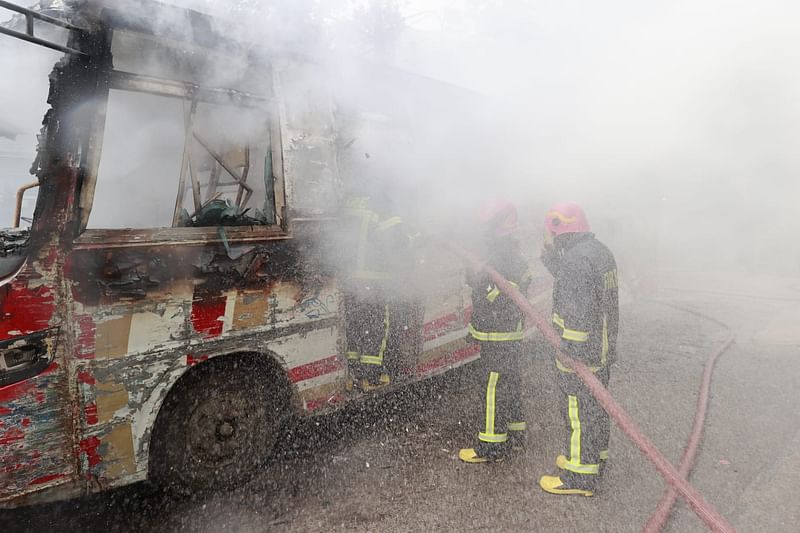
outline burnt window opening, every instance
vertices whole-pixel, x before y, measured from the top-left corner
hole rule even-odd
[[[173,217],[173,226],[258,225],[275,224],[274,190],[268,121],[267,116],[258,110],[219,105],[188,103],[184,102],[186,132],[181,172],[178,187],[178,197]]]
[[[105,130],[95,192],[88,224],[88,229],[135,229],[177,227],[269,226],[277,223],[269,112],[265,109],[231,104],[220,104],[128,91],[112,90],[109,95]]]

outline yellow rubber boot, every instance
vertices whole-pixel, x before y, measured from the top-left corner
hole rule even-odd
[[[485,463],[490,461],[487,457],[480,457],[474,448],[468,448],[466,449],[460,449],[459,454],[459,459],[464,462],[474,464]]]
[[[563,495],[582,495],[586,497],[590,497],[594,495],[593,491],[588,489],[576,487],[571,487],[567,485],[557,476],[551,476],[545,475],[540,478],[539,483],[540,487],[545,491],[552,494]]]
[[[503,460],[503,456],[507,451],[507,446],[499,444],[488,444],[481,442],[477,448],[467,448],[459,450],[459,459],[466,463],[477,464],[491,462],[499,462]]]
[[[386,373],[381,374],[377,383],[373,383],[366,379],[362,379],[360,382],[360,387],[362,391],[367,392],[374,391],[386,387],[391,384],[391,377]]]

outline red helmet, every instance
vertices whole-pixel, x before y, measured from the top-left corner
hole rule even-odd
[[[516,207],[509,201],[502,199],[493,199],[488,201],[478,209],[478,219],[485,224],[492,224],[495,236],[505,236],[514,233],[518,227],[518,216]]]
[[[589,223],[583,210],[578,204],[568,202],[554,204],[548,211],[545,217],[545,226],[552,234],[559,235],[566,233],[573,233],[586,232],[590,231]]]

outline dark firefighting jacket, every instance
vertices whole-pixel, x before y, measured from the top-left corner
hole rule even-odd
[[[344,240],[341,251],[345,256],[344,264],[346,275],[350,280],[376,284],[385,284],[400,277],[407,276],[414,266],[413,258],[411,253],[417,234],[411,232],[400,216],[378,212],[368,196],[352,196],[346,199],[342,215]]]
[[[472,290],[472,314],[468,332],[472,338],[479,341],[498,342],[523,340],[523,314],[508,296],[502,293],[486,273],[468,275],[467,282]],[[498,238],[489,248],[489,256],[488,264],[513,285],[520,289],[524,294],[530,282],[530,276],[528,264],[519,252],[516,242],[510,238]]]
[[[570,233],[556,236],[553,251],[543,254],[542,261],[554,276],[552,323],[562,339],[561,348],[566,354],[579,360],[595,371],[614,361],[616,353],[616,343],[619,319],[617,267],[612,253],[605,245],[598,241],[592,233]],[[561,370],[568,371],[557,362]]]

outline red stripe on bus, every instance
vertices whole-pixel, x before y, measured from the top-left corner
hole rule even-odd
[[[289,369],[288,375],[291,382],[295,383],[334,372],[343,368],[342,363],[336,354],[328,357]]]
[[[416,367],[416,375],[420,376],[446,366],[478,355],[480,351],[480,346],[476,343],[471,343],[453,352],[426,362],[421,364]]]
[[[428,322],[423,325],[423,335],[424,341],[431,341],[441,337],[447,334],[467,326],[470,322],[472,311],[472,306],[463,309],[463,313],[454,312],[434,319]]]
[[[423,329],[424,340],[427,341],[433,340],[446,334],[452,329],[453,323],[457,322],[459,316],[455,313],[450,313],[450,314],[439,317],[429,322],[424,324]]]
[[[196,356],[192,354],[187,354],[186,359],[186,364],[189,366],[193,366],[202,362],[208,360],[209,356],[207,355],[202,355]]]
[[[448,358],[446,355],[425,362],[417,366],[415,373],[417,375],[423,375],[436,369],[442,367],[446,366],[448,362]]]
[[[61,473],[59,474],[52,474],[43,476],[33,479],[30,483],[30,485],[35,485],[42,484],[58,479],[67,477],[66,474]]]
[[[476,343],[468,343],[467,345],[457,350],[452,354],[451,361],[454,362],[460,361],[479,354],[480,350],[480,344]]]

